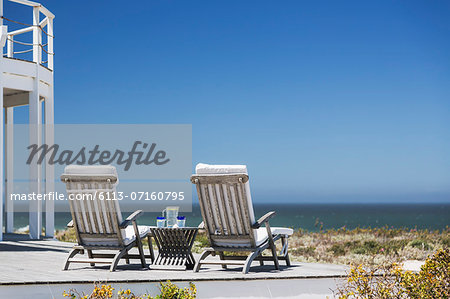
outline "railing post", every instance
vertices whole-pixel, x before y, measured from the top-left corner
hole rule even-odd
[[[45,144],[51,146],[55,143],[54,136],[54,83],[53,79],[49,88],[49,96],[45,100],[44,104],[45,116]],[[45,201],[45,220],[46,218],[45,233],[46,237],[54,237],[54,200],[49,199]],[[55,174],[54,165],[51,164],[48,157],[46,157],[45,164],[45,190],[46,194],[50,194],[50,193],[55,191]]]
[[[3,141],[3,113],[0,113],[0,122],[2,129],[0,133],[0,146],[1,144],[0,153],[1,160],[0,163],[0,191],[1,191],[0,196],[0,241],[4,240],[3,239],[3,204],[4,200],[3,193]],[[3,107],[3,86],[2,81],[3,83],[3,71],[0,71],[0,107]],[[0,0],[0,16],[3,17],[3,0]],[[2,54],[0,57],[0,66],[2,66],[3,58],[3,46],[0,41],[0,45],[2,49]],[[0,18],[0,28],[3,32],[3,18]],[[0,35],[3,33],[1,31]]]
[[[49,54],[47,54],[48,58],[48,63],[47,65],[49,69],[54,70],[54,58],[53,39],[53,18],[47,17],[48,18],[47,25],[48,36],[47,37],[48,46],[47,49]]]
[[[11,58],[13,57],[14,43],[13,45],[14,36],[12,35],[8,35],[7,38],[7,57]]]
[[[29,94],[29,124],[30,128],[29,134],[30,144],[35,144],[40,146],[41,140],[41,131],[40,127],[42,118],[41,111],[40,95],[39,88],[40,84],[39,79],[39,66],[41,62],[40,47],[41,37],[40,39],[41,32],[39,25],[40,10],[38,6],[33,6],[33,60],[36,64],[36,76],[34,79],[33,89]],[[29,232],[31,239],[39,239],[41,235],[42,223],[42,205],[40,201],[31,201],[29,204]],[[41,191],[41,165],[36,161],[29,164],[30,169],[29,173],[30,179],[30,191],[40,195]]]
[[[37,76],[33,81],[33,89],[29,94],[29,144],[31,145],[35,144],[37,147],[41,146],[41,140],[42,126],[41,128],[42,119],[40,98],[39,85],[40,87],[38,74]],[[39,200],[29,201],[29,234],[31,239],[39,239],[41,235],[42,225],[42,202]],[[41,172],[42,168],[40,163],[36,159],[29,164],[29,193],[41,194]],[[36,70],[40,66],[36,64]]]
[[[6,226],[5,230],[7,233],[14,233],[14,202],[10,196],[14,191],[14,133],[13,129],[14,123],[13,117],[14,111],[14,107],[5,107],[5,120],[6,124],[4,146],[5,164],[5,177],[6,179],[4,195],[5,194]]]
[[[40,47],[40,43],[41,37],[40,39],[41,32],[39,26],[39,14],[40,14],[38,6],[34,6],[36,7],[33,7],[33,62],[40,64],[41,62]]]

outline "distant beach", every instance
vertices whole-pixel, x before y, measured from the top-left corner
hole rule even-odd
[[[280,226],[311,231],[317,231],[321,229],[337,229],[345,226],[348,230],[359,227],[382,227],[386,226],[396,228],[412,228],[434,230],[441,230],[450,225],[450,203],[416,204],[372,204],[331,204],[327,203],[309,204],[284,204],[276,203],[254,204],[256,218],[274,209],[278,214],[270,222],[272,226]],[[197,226],[202,220],[199,206],[194,204],[192,213],[183,213],[187,218],[187,226]],[[55,213],[55,226],[56,230],[62,230],[71,219],[70,213],[61,213]],[[23,230],[28,224],[28,213],[16,213],[15,220],[15,230]],[[154,225],[156,217],[161,213],[148,213],[139,218],[138,222],[143,225]]]

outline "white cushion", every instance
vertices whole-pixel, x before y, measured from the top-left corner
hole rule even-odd
[[[110,238],[95,238],[83,237],[83,241],[85,245],[100,246],[119,246],[119,240]],[[123,242],[125,246],[128,245],[136,239],[134,229],[135,228],[131,225],[121,230],[123,238]],[[138,226],[139,234],[141,238],[146,237],[150,230],[150,226]]]
[[[257,247],[263,243],[267,240],[268,236],[267,235],[267,231],[266,227],[261,227],[256,230],[256,240],[255,242]],[[273,236],[278,235],[282,235],[289,236],[293,234],[293,229],[289,228],[277,227],[271,227],[271,231]]]
[[[64,170],[64,174],[83,175],[110,175],[117,176],[117,172],[115,167],[111,165],[92,165],[88,166],[82,165],[67,165]]]
[[[248,241],[248,239],[238,240],[240,239],[232,239],[228,240],[216,240],[215,243],[217,246],[230,247],[249,247],[252,245]],[[255,235],[255,244],[257,247],[266,242],[268,238],[267,234],[267,230],[265,227],[261,227],[255,230],[254,229]],[[293,229],[289,228],[277,227],[271,227],[272,236],[281,235],[289,236],[293,234]]]
[[[129,226],[125,228],[124,233],[125,231],[125,238],[123,239],[124,245],[127,245],[134,241],[136,238],[136,237],[133,225],[129,225]],[[150,231],[150,227],[148,226],[138,226],[138,230],[139,232],[140,238],[143,238],[147,236]]]
[[[196,165],[196,173],[199,174],[237,174],[241,173],[248,174],[246,165],[212,165],[201,163],[200,163]]]
[[[110,165],[88,165],[90,166],[82,165],[67,165],[64,170],[65,174],[78,174],[76,175],[85,174],[89,174],[96,175],[94,174],[113,175],[117,175],[116,169],[114,166]]]

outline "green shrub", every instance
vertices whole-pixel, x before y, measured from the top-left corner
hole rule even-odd
[[[344,284],[338,287],[333,293],[340,299],[355,298],[401,298],[424,299],[446,299],[450,298],[450,251],[447,249],[440,249],[431,257],[426,260],[419,273],[414,273],[410,271],[404,271],[396,263],[374,267],[365,267],[361,264],[357,266],[353,266],[350,271]]]
[[[365,254],[366,252],[366,250],[364,248],[360,247],[356,248],[351,251],[356,254]]]
[[[208,247],[210,245],[209,242],[208,238],[206,234],[197,234],[195,241],[198,242],[200,247]]]
[[[117,292],[117,296],[114,296],[114,289],[111,285],[107,284],[101,284],[103,285],[96,284],[93,291],[89,294],[82,293],[82,295],[74,289],[69,290],[68,292],[64,291],[62,296],[72,299],[107,299],[111,298],[126,299],[195,299],[197,291],[195,286],[191,281],[188,288],[181,288],[177,286],[170,281],[166,282],[160,282],[160,293],[154,297],[148,294],[139,295],[135,295],[130,289],[124,290],[123,289]]]
[[[384,253],[391,253],[398,254],[398,251],[402,249],[408,245],[408,240],[389,240],[381,245],[380,251],[381,251]]]
[[[68,242],[77,242],[76,233],[74,228],[69,228],[66,230],[61,230],[63,231],[58,230],[56,231],[55,236],[59,241]]]
[[[443,246],[448,247],[450,247],[450,237],[443,237],[440,239],[440,243],[441,242]]]
[[[373,229],[375,236],[380,237],[387,238],[391,238],[396,237],[402,235],[405,231],[405,229],[399,228],[400,229],[390,228],[387,226],[385,226],[380,228],[375,228]]]
[[[422,239],[416,239],[412,241],[408,244],[412,247],[420,249],[428,250],[432,249],[432,245],[431,247],[426,240]]]
[[[359,247],[361,243],[360,241],[348,241],[344,243],[345,247],[351,249],[353,249]]]
[[[448,249],[440,249],[430,258],[426,260],[419,273],[414,273],[407,271],[401,274],[401,286],[404,288],[405,292],[409,298],[419,299],[431,299],[450,298],[450,253]]]
[[[367,241],[363,241],[362,245],[355,247],[352,252],[358,254],[375,254],[379,252],[381,248],[383,248],[378,242],[371,240]]]
[[[313,256],[315,252],[316,248],[312,246],[307,246],[309,247],[300,247],[292,250],[292,253],[296,255],[307,256]]]
[[[341,256],[346,254],[345,245],[343,244],[335,244],[330,248],[327,250],[333,252],[334,256]]]
[[[196,288],[194,284],[190,282],[190,287],[188,288],[180,288],[174,284],[169,281],[165,283],[160,282],[160,286],[161,294],[156,296],[152,298],[157,299],[192,299],[196,298]]]

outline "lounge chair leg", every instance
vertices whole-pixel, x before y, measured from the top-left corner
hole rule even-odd
[[[69,260],[72,258],[82,250],[78,249],[73,249],[69,254],[68,259],[67,257],[65,265],[63,269],[63,270],[67,270],[69,268],[70,262]]]
[[[225,257],[223,252],[220,252],[219,254],[220,260],[225,260]],[[227,269],[227,265],[226,264],[222,264],[222,268],[225,269]]]
[[[287,266],[291,266],[288,250],[288,241],[284,235],[281,239],[282,240],[282,244],[283,252],[282,252],[285,258],[286,264]]]
[[[92,250],[87,250],[88,255],[89,259],[92,259],[93,257]],[[95,265],[95,263],[90,263],[90,266],[94,267]]]
[[[192,253],[189,253],[187,260],[187,269],[193,269],[195,265],[195,259]]]
[[[116,271],[115,270],[116,268],[120,259],[127,253],[129,249],[128,248],[124,248],[126,249],[123,249],[116,254],[111,264],[110,268],[110,272]]]
[[[148,268],[148,267],[145,260],[145,256],[142,245],[141,243],[139,247],[138,245],[138,249],[140,256],[140,257],[142,268]]]
[[[270,248],[272,252],[273,259],[276,271],[277,270],[279,270],[279,263],[277,254],[276,249],[271,231],[270,226],[268,222],[265,223],[265,224],[268,237],[268,243]]]
[[[286,265],[288,266],[291,266],[289,254],[287,252],[285,257],[286,261]]]
[[[276,270],[279,270],[279,263],[277,254],[276,249],[274,244],[272,243],[270,247],[271,247],[271,249],[273,257],[274,265]]]
[[[261,259],[259,260],[260,266],[263,266],[264,265],[264,261]],[[262,257],[262,256],[261,255],[261,257]]]
[[[149,248],[151,261],[153,265],[155,259],[153,247],[152,243],[152,239],[150,234],[148,234],[147,237]]]
[[[146,263],[145,256],[142,243],[139,236],[137,236],[136,241],[137,241],[136,244],[137,245],[140,257],[141,263],[142,268],[148,268],[147,264]]]
[[[145,260],[145,256],[144,254],[142,242],[139,234],[139,230],[136,221],[132,221],[135,233],[136,241],[136,245],[138,248],[139,253],[142,267],[144,268],[148,268],[148,267]]]
[[[259,256],[261,254],[261,250],[259,249],[255,251],[250,255],[247,258],[242,271],[243,274],[247,274],[249,271],[251,264],[255,258]]]
[[[208,250],[203,251],[203,252],[198,260],[195,265],[194,268],[193,272],[199,272],[200,267],[201,265],[201,261],[205,259],[208,256],[213,253],[213,251],[206,249]]]

